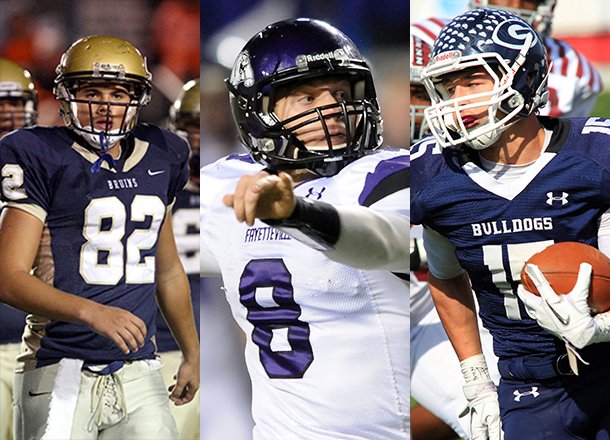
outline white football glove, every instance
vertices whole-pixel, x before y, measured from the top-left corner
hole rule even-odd
[[[463,375],[466,383],[463,387],[464,394],[468,402],[468,407],[459,417],[469,414],[470,420],[470,438],[473,440],[501,440],[504,438],[501,424],[498,398],[495,384],[491,381],[484,356],[481,354],[466,359],[460,363]]]
[[[579,349],[595,343],[610,341],[610,313],[601,313],[593,317],[587,302],[592,271],[592,266],[587,263],[581,263],[576,283],[573,289],[567,295],[560,295],[556,294],[538,267],[533,264],[528,264],[525,269],[526,272],[539,291],[540,296],[535,295],[525,289],[522,284],[518,286],[518,296],[523,302],[530,317],[536,320],[542,328]]]

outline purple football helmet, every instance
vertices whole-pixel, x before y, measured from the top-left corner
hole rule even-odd
[[[382,122],[371,72],[369,66],[352,41],[337,29],[322,21],[301,18],[281,21],[267,27],[253,37],[243,48],[236,60],[230,76],[226,81],[229,90],[232,113],[242,141],[256,160],[273,170],[285,170],[306,168],[319,175],[326,176],[335,174],[347,164],[382,144]],[[317,107],[282,121],[274,114],[274,106],[278,88],[292,87],[323,76],[348,81],[351,87],[351,98],[334,104]],[[326,139],[322,146],[308,147],[296,136],[295,131],[309,124],[320,124],[324,130]],[[346,144],[333,145],[327,123],[330,118],[339,118],[345,123]]]

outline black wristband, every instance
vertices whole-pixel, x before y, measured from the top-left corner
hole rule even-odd
[[[339,239],[340,231],[340,219],[337,210],[330,204],[299,197],[297,197],[295,209],[289,218],[279,220],[263,219],[264,222],[271,226],[280,228],[300,241],[307,242],[301,238],[303,234],[318,245],[316,248],[323,250],[328,250],[332,249]]]

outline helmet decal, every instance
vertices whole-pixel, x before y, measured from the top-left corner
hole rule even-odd
[[[254,84],[254,73],[251,65],[249,56],[248,51],[242,51],[238,56],[232,71],[231,73],[230,82],[235,86],[241,83],[246,87],[252,87]]]

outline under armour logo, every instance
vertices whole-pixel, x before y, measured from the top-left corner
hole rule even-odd
[[[551,206],[556,202],[561,202],[562,206],[567,204],[568,202],[567,197],[568,199],[569,194],[565,192],[561,192],[561,196],[555,196],[553,192],[549,192],[545,194],[548,196],[546,203]]]
[[[514,401],[519,402],[520,402],[521,398],[528,395],[532,395],[535,398],[541,394],[538,391],[538,387],[532,387],[530,391],[525,392],[521,393],[517,390],[516,389],[513,393],[515,397],[514,396]]]
[[[309,198],[314,198],[315,196],[315,200],[317,200],[321,199],[322,195],[322,194],[325,190],[325,187],[323,187],[320,191],[316,191],[314,187],[310,187],[308,190],[308,194],[304,197]]]

